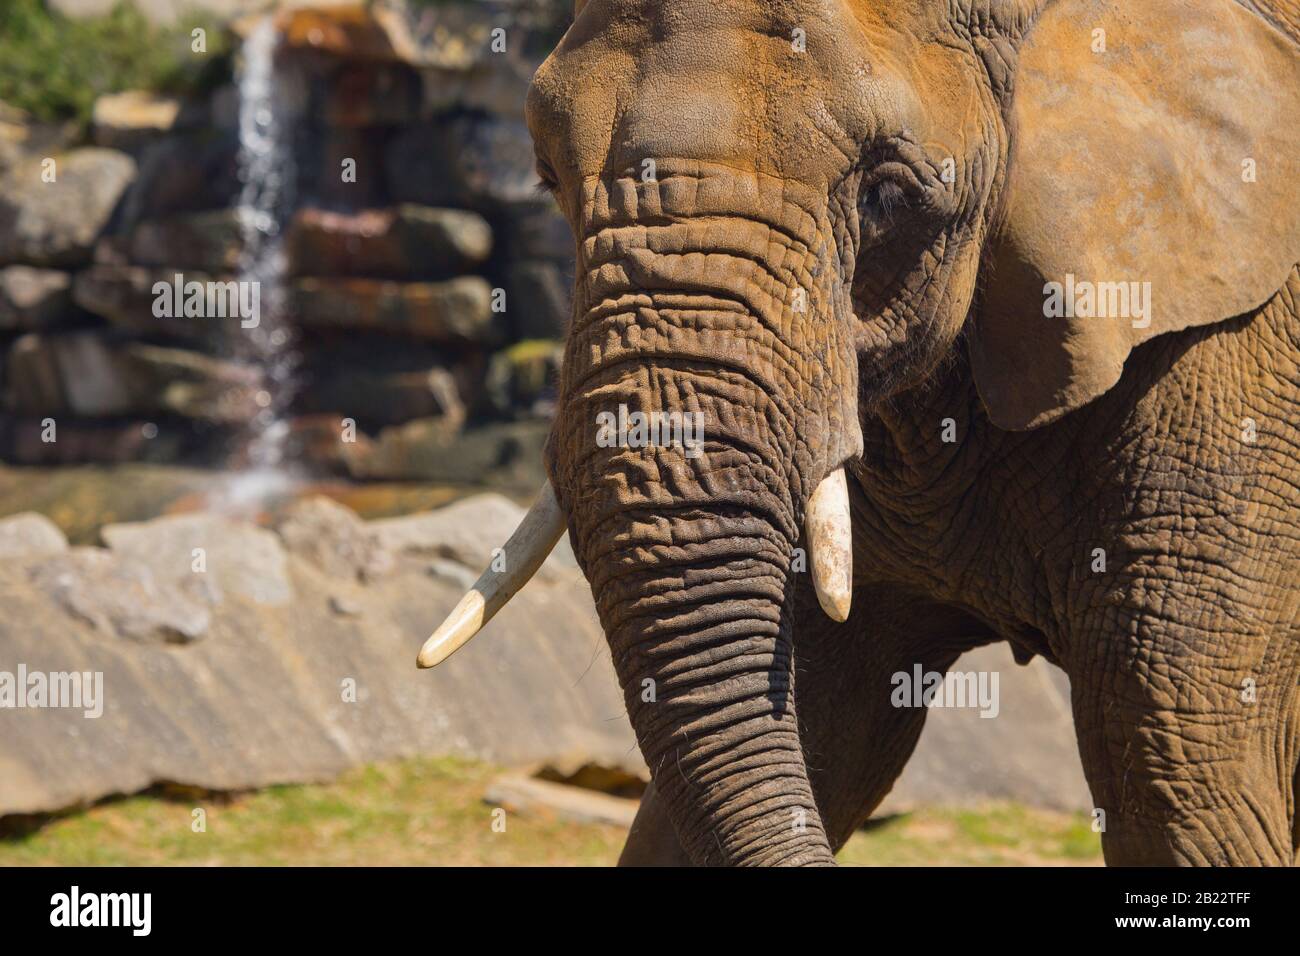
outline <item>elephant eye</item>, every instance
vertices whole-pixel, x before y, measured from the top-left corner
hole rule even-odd
[[[861,202],[862,211],[878,224],[885,227],[891,224],[897,214],[907,204],[907,194],[900,185],[889,179],[881,179],[869,185],[866,189]]]
[[[548,165],[538,157],[535,162],[535,170],[538,180],[536,188],[539,193],[550,194],[555,192],[558,188],[558,180]]]

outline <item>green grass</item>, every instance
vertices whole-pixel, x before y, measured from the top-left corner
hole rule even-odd
[[[186,94],[211,88],[229,72],[225,34],[213,17],[198,13],[180,17],[173,26],[152,26],[133,4],[122,2],[106,15],[84,19],[70,19],[46,9],[40,0],[4,0],[0,5],[0,99],[46,121],[73,119],[87,124],[95,99],[101,94],[133,89],[172,94]],[[201,26],[206,32],[206,53],[192,52],[191,31]]]
[[[612,865],[616,860],[626,833],[619,827],[571,823],[548,816],[507,815],[505,832],[493,832],[492,809],[481,796],[499,768],[452,758],[406,760],[356,769],[330,784],[274,787],[248,794],[222,795],[174,792],[114,800],[0,837],[0,865]],[[891,818],[855,835],[839,857],[850,865],[1078,865],[1100,863],[1099,843],[1083,814],[1058,814],[1001,803],[975,810],[929,809]],[[194,808],[206,811],[206,833],[192,830]]]

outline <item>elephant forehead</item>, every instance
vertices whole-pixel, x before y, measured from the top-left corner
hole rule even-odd
[[[880,114],[909,98],[895,90],[880,92],[891,81],[871,68],[873,52],[860,25],[839,2],[743,3],[689,1],[647,4],[593,0],[536,76],[529,100],[529,121],[540,147],[553,158],[553,164],[586,177],[620,173],[660,157],[715,162],[822,185],[841,176],[864,141],[890,121]]]

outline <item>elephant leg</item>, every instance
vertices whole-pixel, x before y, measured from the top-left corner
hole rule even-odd
[[[1231,626],[1206,631],[1149,616],[1110,622],[1108,639],[1095,632],[1089,657],[1070,668],[1076,728],[1083,765],[1097,809],[1103,811],[1102,849],[1108,865],[1292,865],[1296,859],[1295,791],[1297,750],[1297,649],[1294,641],[1231,633]]]
[[[910,673],[918,662],[927,671],[943,672],[966,650],[992,640],[992,635],[962,613],[921,598],[897,594],[891,586],[860,585],[854,589],[852,616],[844,624],[834,623],[823,613],[808,581],[801,581],[796,592],[795,691],[800,707],[800,736],[818,807],[833,849],[838,850],[887,795],[917,743],[927,712],[925,708],[896,708],[890,703],[894,673]],[[619,862],[619,866],[673,866],[690,865],[653,784],[646,791]]]

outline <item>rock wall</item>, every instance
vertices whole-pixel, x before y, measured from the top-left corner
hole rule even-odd
[[[300,500],[270,530],[209,515],[187,514],[103,528],[102,547],[71,547],[51,521],[30,512],[0,522],[0,815],[52,811],[165,782],[222,790],[326,779],[353,765],[402,756],[455,753],[510,765],[593,763],[645,776],[586,582],[563,540],[535,579],[466,647],[433,671],[416,671],[414,655],[522,517],[522,509],[498,495],[479,495],[421,515],[368,521],[325,497]],[[921,804],[971,805],[994,797],[1065,810],[1090,807],[1076,752],[1064,680],[1042,660],[1015,667],[1003,647],[972,651],[956,667],[1000,672],[1000,714],[983,720],[974,709],[935,709],[906,772],[879,812],[891,813]],[[28,673],[102,672],[101,716],[89,719],[83,709],[20,708],[4,698],[5,674],[17,676],[20,667]]]
[[[223,790],[328,779],[350,766],[401,756],[453,753],[510,764],[573,758],[643,772],[585,582],[562,544],[528,588],[444,668],[418,672],[413,661],[422,642],[490,559],[486,539],[504,539],[522,516],[521,508],[498,496],[479,496],[427,515],[367,522],[327,499],[305,499],[272,531],[197,513],[105,528],[104,547],[70,547],[49,521],[33,514],[0,519],[0,673],[98,672],[102,676],[101,716],[86,717],[84,708],[19,708],[6,701],[0,674],[0,815],[51,811],[166,782]]]
[[[555,21],[515,2],[414,5],[290,4],[279,12],[275,80],[295,162],[283,172],[293,201],[279,223],[294,367],[288,454],[318,471],[351,477],[475,481],[492,469],[535,468],[551,408],[572,279],[572,238],[550,199],[539,195],[522,107],[529,78],[555,31]],[[213,463],[240,460],[252,421],[283,387],[266,364],[249,358],[240,322],[210,300],[188,315],[188,294],[173,296],[182,315],[160,315],[161,287],[238,281],[243,257],[236,54],[231,81],[202,102],[180,102],[138,90],[101,96],[89,131],[37,122],[0,103],[0,403],[0,459],[28,465],[135,460]],[[249,35],[255,20],[235,18],[229,26],[237,38]]]

